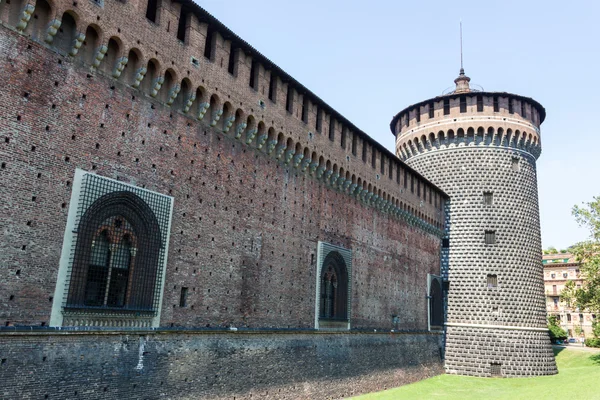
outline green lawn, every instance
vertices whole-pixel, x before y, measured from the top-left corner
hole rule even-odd
[[[534,400],[541,399],[590,400],[600,399],[600,352],[593,353],[584,351],[555,349],[556,359],[559,371],[558,375],[529,378],[479,378],[450,375],[442,375],[398,388],[356,397],[355,400],[427,399],[461,400],[474,399],[509,399],[513,400],[520,399]]]

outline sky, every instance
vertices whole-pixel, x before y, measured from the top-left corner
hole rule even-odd
[[[546,108],[547,117],[541,128],[542,153],[537,163],[541,229],[543,248],[554,246],[561,249],[587,238],[590,232],[578,226],[571,214],[573,205],[591,201],[594,196],[600,196],[600,128],[597,120],[600,110],[600,1],[511,1],[440,1],[278,0],[194,0],[237,34],[369,135],[394,152],[394,137],[388,128],[392,117],[406,106],[439,95],[452,85],[460,69],[459,21],[463,22],[464,67],[471,82],[480,85],[487,91],[504,91],[534,98]]]

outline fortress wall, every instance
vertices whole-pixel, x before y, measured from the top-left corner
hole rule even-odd
[[[346,333],[342,334],[261,332],[247,333],[163,331],[159,334],[139,332],[109,334],[105,332],[46,334],[0,337],[2,352],[2,366],[0,370],[0,398],[97,399],[117,398],[156,399],[316,399],[341,398],[409,383],[442,373],[440,358],[440,334]]]
[[[316,253],[318,240],[347,247],[353,250],[352,328],[393,328],[391,315],[399,315],[399,329],[427,329],[426,273],[439,274],[440,238],[405,220],[381,211],[350,195],[334,190],[311,176],[253,147],[177,111],[133,89],[53,52],[2,26],[0,46],[0,68],[6,81],[0,100],[0,150],[1,218],[4,227],[0,232],[0,292],[4,294],[0,314],[2,325],[48,325],[75,167],[175,197],[161,326],[212,327],[225,326],[312,328],[314,324]],[[188,307],[178,307],[181,287],[189,288]]]
[[[171,108],[175,112],[182,112],[192,94],[196,96],[185,113],[191,117],[201,114],[201,106],[214,98],[215,102],[206,112],[203,119],[209,125],[217,111],[224,110],[215,127],[221,130],[229,117],[235,118],[228,133],[234,135],[238,126],[252,116],[254,126],[248,126],[243,135],[263,122],[265,132],[273,131],[275,138],[280,137],[279,145],[290,140],[318,163],[322,160],[323,165],[330,161],[331,167],[364,186],[365,190],[371,191],[439,228],[443,226],[443,207],[434,205],[443,202],[444,194],[400,161],[390,152],[348,121],[199,7],[184,0],[184,8],[189,14],[184,43],[177,38],[177,28],[182,5],[165,0],[160,2],[155,23],[149,21],[145,15],[147,2],[101,1],[102,7],[93,1],[72,2],[64,0],[52,1],[47,17],[42,17],[41,4],[34,13],[38,18],[32,17],[24,32],[45,46],[47,37],[46,21],[64,21],[49,45],[55,51],[66,55],[71,51],[77,34],[90,34],[90,26],[96,30],[98,39],[87,37],[73,59],[76,64],[86,63],[86,70],[98,57],[98,50],[103,44],[109,48],[98,64],[99,72],[112,76],[119,61],[124,57],[131,58],[117,80],[130,85],[134,84],[137,70],[152,61],[156,67],[156,73],[147,72],[140,85],[141,91],[147,95],[158,87],[157,100],[167,103],[178,85],[180,90]],[[14,27],[19,17],[9,18],[9,14],[31,0],[14,0],[0,11],[7,26]],[[407,189],[404,179],[419,181],[426,189],[419,193]],[[208,58],[204,57],[207,32],[212,32],[211,50]],[[269,99],[269,85],[272,74],[276,79],[274,102]],[[253,60],[255,63],[255,89],[249,86]],[[74,15],[75,23],[68,25],[64,12]],[[234,56],[232,73],[229,73],[229,56],[233,49]],[[288,111],[286,98],[290,87],[293,98]],[[161,87],[155,84],[156,78],[166,78]],[[320,131],[315,125],[319,114],[322,122]],[[254,144],[259,140],[260,132],[253,138]],[[425,198],[431,191],[432,202]],[[333,119],[333,134],[330,132]]]

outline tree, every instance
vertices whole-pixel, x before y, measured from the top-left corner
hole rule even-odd
[[[575,305],[581,309],[587,309],[596,312],[600,312],[600,197],[594,197],[592,202],[586,203],[581,206],[575,205],[572,210],[573,215],[580,226],[587,227],[590,231],[590,239],[584,242],[580,242],[570,248],[581,266],[581,272],[585,278],[585,283],[582,288],[578,289],[572,288],[568,290],[565,298],[571,298]]]
[[[563,340],[567,339],[567,332],[558,325],[558,319],[556,315],[548,315],[548,327],[551,341],[559,340]]]
[[[558,250],[553,246],[551,246],[542,252],[545,254],[558,254]]]

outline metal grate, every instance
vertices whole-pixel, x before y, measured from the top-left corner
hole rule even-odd
[[[491,363],[490,366],[490,375],[493,377],[498,377],[502,376],[501,368],[502,364],[500,363]]]
[[[63,307],[71,311],[77,310],[144,315],[156,315],[159,305],[163,269],[171,212],[172,198],[92,174],[84,174],[82,178],[73,233],[73,243],[67,275],[67,296]]]
[[[496,233],[495,231],[487,230],[485,232],[485,244],[495,244],[496,242]]]
[[[486,205],[492,205],[493,203],[493,192],[489,192],[483,192],[483,204]]]
[[[493,274],[488,274],[487,277],[487,287],[489,288],[493,288],[497,287],[497,275]]]

